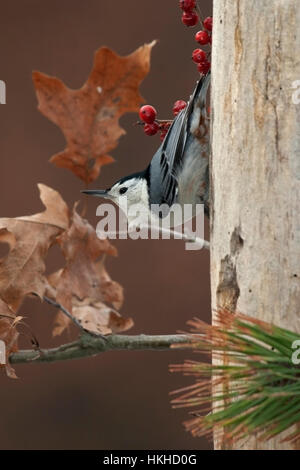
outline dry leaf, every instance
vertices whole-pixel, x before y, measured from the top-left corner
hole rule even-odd
[[[0,299],[0,340],[5,342],[5,358],[6,364],[0,364],[0,368],[4,367],[9,378],[17,378],[14,370],[8,360],[10,353],[18,351],[17,345],[18,333],[16,329],[16,325],[21,321],[22,317],[15,317],[14,312],[10,309],[8,305]]]
[[[73,314],[76,319],[79,320],[82,325],[85,329],[98,334],[105,335],[123,332],[129,329],[133,326],[133,320],[130,318],[124,318],[117,312],[113,310],[102,302],[101,301],[95,302],[88,298],[81,301],[73,299]],[[69,323],[64,321],[66,317],[59,316],[57,317],[53,334],[56,335],[61,334]]]
[[[113,309],[122,307],[123,301],[123,289],[118,282],[112,280],[106,270],[104,263],[105,255],[117,255],[116,250],[108,240],[99,239],[93,227],[77,213],[75,204],[72,216],[70,228],[57,239],[66,260],[66,266],[48,277],[49,285],[47,293],[71,313],[75,317],[80,320],[86,329],[103,334],[119,331],[124,331],[130,328],[134,322],[130,319],[125,319]],[[70,325],[70,319],[60,311],[55,320],[54,336],[60,334]],[[111,304],[115,308],[107,306],[105,302]]]
[[[0,298],[10,306],[15,312],[27,294],[34,293],[42,297],[45,289],[45,279],[44,277],[45,265],[44,261],[49,248],[54,242],[57,236],[68,227],[69,219],[68,208],[58,192],[40,183],[39,187],[41,199],[46,208],[44,212],[30,216],[15,218],[0,218],[0,242],[5,242],[9,244],[10,250],[6,256],[0,260]]]
[[[71,313],[72,311],[72,299],[73,295],[80,299],[88,297],[98,300],[103,300],[103,295],[101,291],[101,281],[96,261],[104,254],[116,256],[117,252],[108,240],[99,240],[93,227],[76,212],[76,207],[74,207],[70,228],[62,234],[57,240],[61,248],[66,261],[66,266],[56,278],[56,300],[62,305]],[[51,276],[48,281],[51,283]],[[52,277],[52,286],[53,284],[53,275]]]
[[[37,72],[33,72],[33,79],[39,103],[39,109],[43,114],[60,127],[65,136],[67,145],[64,151],[53,156],[50,160],[59,167],[68,168],[77,176],[87,183],[94,181],[98,176],[102,166],[114,161],[108,153],[117,146],[119,137],[126,132],[119,125],[119,119],[125,112],[136,112],[143,101],[138,89],[140,84],[150,70],[150,54],[155,42],[144,45],[128,56],[122,58],[106,47],[102,47],[95,53],[94,64],[89,77],[85,84],[79,90],[71,90],[59,79]]]
[[[119,309],[122,307],[124,300],[124,295],[122,286],[117,282],[113,281],[106,270],[104,262],[104,258],[99,261],[96,265],[100,281],[100,287],[102,295],[103,301],[112,304],[114,308]]]

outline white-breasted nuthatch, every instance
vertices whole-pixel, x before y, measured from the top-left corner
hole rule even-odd
[[[156,209],[153,214],[152,207],[162,206],[171,208],[174,203],[181,205],[190,204],[194,206],[198,204],[204,204],[204,211],[209,217],[209,120],[207,116],[206,105],[207,93],[210,81],[210,73],[200,79],[186,107],[177,115],[169,129],[167,135],[145,170],[124,177],[117,181],[112,187],[105,190],[84,190],[83,193],[109,199],[116,203],[123,211],[126,206],[127,213],[131,205],[139,205],[149,217],[157,216]]]

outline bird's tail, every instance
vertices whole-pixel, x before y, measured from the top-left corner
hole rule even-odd
[[[196,87],[194,91],[194,95],[192,101],[194,102],[194,106],[196,106],[200,108],[201,109],[205,107],[206,107],[207,98],[207,94],[211,79],[211,72],[209,71],[206,75],[201,77],[201,78],[198,82]]]

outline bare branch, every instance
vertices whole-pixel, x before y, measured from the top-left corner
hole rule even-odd
[[[94,337],[85,332],[77,341],[62,345],[56,348],[35,350],[21,350],[10,355],[9,359],[12,364],[36,362],[53,362],[94,356],[100,353],[112,350],[152,350],[156,351],[163,350],[170,350],[173,344],[185,344],[188,349],[193,341],[193,335],[137,335],[133,336],[127,335],[110,335],[105,338],[101,337]]]

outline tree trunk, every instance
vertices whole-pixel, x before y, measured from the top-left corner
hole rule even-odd
[[[300,0],[214,0],[214,21],[212,75],[212,146],[211,171],[211,265],[212,309],[227,308],[300,332],[300,224],[299,220],[300,198],[300,108],[299,99],[300,61]],[[253,449],[288,449],[296,447],[280,443],[282,436],[262,444],[254,434],[246,442],[234,448]],[[215,448],[225,448],[222,439],[215,443]]]

